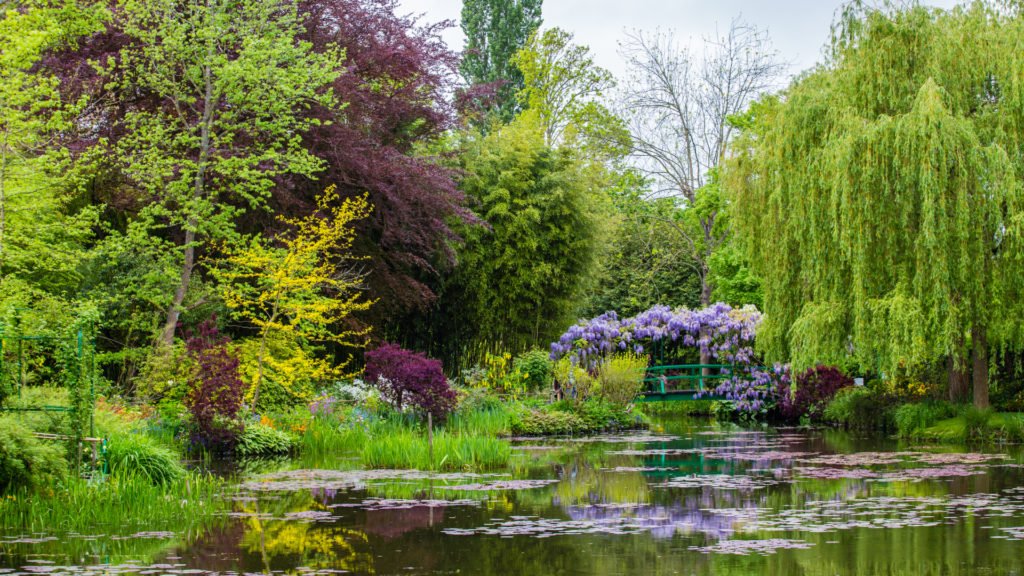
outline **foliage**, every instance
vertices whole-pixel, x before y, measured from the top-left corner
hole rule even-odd
[[[511,427],[512,433],[518,436],[537,436],[582,434],[587,432],[587,427],[579,416],[571,412],[556,410],[549,410],[527,409],[516,414]]]
[[[771,358],[790,358],[799,369],[821,361],[838,362],[850,355],[891,375],[952,357],[954,370],[974,364],[976,403],[987,405],[988,340],[1004,345],[1021,344],[1020,317],[1022,195],[1020,125],[1024,116],[1018,58],[1000,46],[1016,46],[1024,35],[1017,8],[1006,9],[1000,2],[980,2],[946,11],[918,5],[852,6],[838,25],[828,63],[795,80],[782,97],[767,97],[751,108],[752,123],[736,141],[726,172],[735,223],[755,273],[764,280],[766,322],[758,341]]]
[[[502,121],[509,122],[519,111],[517,93],[523,86],[523,74],[511,59],[519,51],[540,26],[542,0],[464,0],[461,17],[462,30],[466,38],[464,56],[460,65],[460,71],[468,86],[492,84],[495,94],[494,101],[483,107],[490,110]]]
[[[649,361],[649,357],[626,352],[610,355],[602,360],[596,371],[596,378],[600,385],[600,393],[601,397],[614,405],[624,407],[630,404],[643,389],[645,376]]]
[[[0,24],[0,78],[0,199],[0,285],[13,281],[50,297],[65,297],[80,279],[77,266],[86,253],[98,211],[79,202],[75,173],[68,169],[68,152],[59,136],[72,128],[72,120],[87,104],[82,99],[62,99],[59,90],[60,78],[38,69],[47,52],[74,46],[77,40],[101,28],[109,13],[104,3],[65,2],[6,2]]]
[[[277,235],[273,240],[281,246],[269,245],[255,236],[246,247],[227,246],[224,262],[218,274],[225,304],[240,318],[258,328],[260,345],[255,355],[256,375],[251,385],[253,404],[257,404],[266,366],[283,377],[276,381],[288,391],[287,380],[296,380],[294,373],[300,371],[312,379],[325,379],[344,369],[310,357],[295,346],[284,357],[269,353],[268,341],[273,338],[292,340],[300,346],[313,342],[327,342],[346,347],[361,346],[367,331],[341,328],[352,314],[368,309],[370,304],[359,290],[363,276],[351,271],[350,251],[356,234],[351,223],[366,217],[371,212],[365,197],[347,199],[338,206],[332,206],[339,199],[332,185],[318,199],[316,212],[300,219],[280,218],[290,229],[290,233]]]
[[[819,365],[802,372],[795,377],[795,385],[791,387],[788,382],[782,383],[777,393],[779,398],[778,407],[782,417],[793,422],[805,417],[813,421],[820,420],[826,407],[839,391],[854,384],[853,379],[834,367],[830,366]]]
[[[603,398],[596,398],[576,406],[575,411],[580,418],[584,425],[584,429],[590,432],[615,431],[642,428],[647,426],[641,414],[628,412],[624,405],[613,403]]]
[[[623,407],[601,399],[593,399],[579,403],[560,402],[539,408],[523,407],[516,411],[511,420],[511,432],[516,435],[533,436],[558,435],[575,435],[642,428],[648,424],[643,416],[637,413],[629,413]]]
[[[651,416],[657,415],[662,416],[709,416],[713,414],[713,405],[719,401],[707,399],[696,399],[696,400],[685,402],[646,402],[635,405],[640,411],[646,415]]]
[[[553,364],[548,353],[538,349],[532,349],[517,356],[513,362],[513,370],[523,375],[524,385],[529,391],[547,390],[551,387],[554,375],[553,370]]]
[[[408,330],[405,315],[429,307],[437,297],[438,286],[454,264],[453,225],[472,218],[463,207],[465,198],[456,185],[456,171],[442,159],[444,142],[458,121],[449,98],[456,89],[458,58],[441,37],[449,27],[449,22],[425,23],[395,0],[319,0],[299,2],[304,28],[302,38],[309,41],[314,52],[328,54],[339,48],[345,52],[343,73],[337,75],[329,87],[345,107],[315,104],[300,112],[313,120],[303,144],[325,164],[316,180],[294,175],[274,191],[276,208],[290,214],[311,212],[314,198],[323,188],[322,182],[337,183],[342,199],[366,195],[375,212],[357,223],[357,236],[352,253],[365,259],[367,299],[379,302],[359,318],[381,329]]]
[[[557,28],[534,32],[524,46],[512,58],[512,64],[522,73],[523,85],[517,96],[524,109],[523,116],[528,116],[539,125],[548,145],[565,144],[574,146],[599,157],[624,155],[628,147],[628,136],[621,121],[600,102],[604,94],[615,86],[614,77],[609,71],[596,65],[587,47],[573,44],[573,34]]]
[[[434,316],[433,333],[443,333],[451,350],[442,353],[447,357],[458,358],[461,348],[475,341],[500,342],[514,354],[540,344],[553,336],[567,324],[594,266],[600,237],[599,217],[603,209],[598,187],[602,177],[587,171],[585,164],[568,152],[547,147],[537,126],[521,120],[467,144],[461,159],[466,175],[460,186],[476,204],[475,209],[487,226],[474,226],[462,232],[463,244],[459,251],[459,266],[450,279]]]
[[[711,253],[708,263],[710,280],[714,287],[712,296],[715,300],[727,303],[734,307],[749,305],[762,309],[763,303],[763,292],[761,279],[754,273],[750,264],[744,256],[735,239],[731,237],[727,242],[719,246]]]
[[[124,478],[138,477],[146,479],[155,484],[166,485],[182,479],[185,475],[185,470],[179,462],[179,456],[173,450],[159,445],[143,434],[128,434],[116,436],[110,439],[104,458],[112,475]]]
[[[32,431],[10,416],[1,416],[0,421],[0,494],[5,494],[20,488],[35,488],[52,485],[54,481],[66,476],[68,464],[64,456],[64,451],[61,446],[50,441],[35,438]]]
[[[561,358],[554,363],[554,379],[556,392],[563,398],[570,399],[577,403],[582,403],[597,395],[600,391],[599,382],[593,375],[570,358]]]
[[[455,406],[456,394],[450,387],[444,375],[440,361],[428,358],[423,354],[405,350],[395,344],[385,344],[365,354],[366,362],[365,372],[366,380],[376,386],[384,400],[388,402],[395,410],[400,411],[405,407],[411,407],[420,411],[431,414],[438,419],[443,419]]]
[[[616,351],[631,351],[636,354],[651,353],[678,353],[679,349],[695,348],[703,356],[733,365],[733,377],[724,381],[712,392],[731,401],[737,410],[753,415],[762,414],[773,406],[776,381],[788,378],[788,368],[781,366],[763,369],[754,364],[756,358],[753,347],[755,332],[762,316],[753,308],[732,309],[729,305],[719,303],[701,310],[678,309],[674,311],[665,306],[656,306],[634,317],[621,320],[615,312],[609,312],[587,321],[583,321],[569,328],[558,341],[551,344],[552,358],[567,358],[591,369],[596,368],[605,356]]]
[[[697,264],[689,254],[689,248],[672,229],[675,217],[679,214],[678,202],[671,198],[651,197],[651,183],[634,170],[622,170],[608,188],[614,209],[614,216],[610,222],[613,227],[608,236],[609,244],[601,258],[599,268],[592,284],[588,288],[588,299],[579,307],[579,316],[584,317],[595,316],[613,309],[623,315],[635,315],[658,304],[693,308],[699,306],[701,295],[700,279],[697,273]]]
[[[177,343],[171,347],[159,347],[146,357],[141,367],[139,376],[135,381],[135,391],[136,397],[154,403],[166,401],[178,402],[182,400],[187,389],[190,378],[196,367],[183,343]]]
[[[823,418],[827,421],[838,423],[847,428],[856,429],[875,429],[879,430],[890,429],[894,427],[893,416],[893,403],[881,392],[877,386],[856,386],[844,388],[838,392],[825,408],[823,412]]]
[[[214,452],[227,451],[234,447],[242,425],[236,418],[242,406],[243,384],[239,376],[239,360],[229,345],[230,339],[220,334],[212,319],[198,325],[197,331],[186,340],[186,348],[198,368],[189,383],[189,389],[184,399],[184,404],[191,416],[195,429],[192,439],[194,443]]]
[[[295,441],[288,433],[260,423],[248,425],[239,437],[237,445],[235,449],[237,454],[244,457],[265,456],[290,453],[295,446]]]
[[[894,419],[897,431],[900,437],[907,438],[919,437],[923,431],[940,421],[955,416],[956,410],[952,404],[942,401],[930,401],[932,402],[909,403],[901,405],[894,411]]]
[[[189,2],[184,6],[169,0],[128,0],[120,4],[111,27],[117,30],[117,52],[99,60],[100,76],[80,74],[75,80],[78,90],[103,90],[111,96],[97,101],[106,120],[87,136],[136,190],[141,206],[129,223],[129,232],[158,237],[168,227],[182,233],[162,237],[162,251],[175,254],[180,276],[174,291],[165,298],[166,319],[161,340],[170,346],[197,261],[197,250],[207,238],[236,238],[236,219],[250,209],[264,207],[276,178],[285,174],[313,175],[323,164],[302,145],[300,135],[316,122],[297,113],[314,102],[324,106],[339,105],[327,86],[340,74],[342,56],[337,50],[315,53],[308,42],[298,40],[302,20],[295,5],[275,0]],[[70,59],[96,56],[83,49]],[[83,79],[93,84],[81,87]]]
[[[64,533],[94,533],[101,527],[143,525],[152,530],[183,531],[207,527],[216,515],[223,514],[230,501],[224,497],[226,487],[223,481],[212,476],[188,473],[184,477],[162,485],[156,485],[147,478],[138,476],[112,477],[105,482],[96,483],[74,478],[53,486],[43,494],[23,488],[13,493],[13,498],[0,500],[0,527],[21,529],[31,532]],[[134,526],[129,534],[137,530]]]

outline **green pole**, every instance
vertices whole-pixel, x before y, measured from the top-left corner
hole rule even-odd
[[[15,315],[15,322],[16,334],[18,345],[18,395],[20,400],[24,381],[23,358],[23,340],[21,330],[21,321],[20,310],[16,310]]]

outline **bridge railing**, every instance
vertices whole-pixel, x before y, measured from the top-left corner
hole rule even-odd
[[[648,367],[645,379],[646,393],[663,394],[675,391],[706,391],[706,382],[715,383],[713,382],[731,378],[734,372],[735,366],[718,364],[681,364],[679,365],[661,365]],[[688,387],[674,387],[669,384],[674,382],[684,382],[694,384]]]

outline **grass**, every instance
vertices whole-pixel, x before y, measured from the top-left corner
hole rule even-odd
[[[412,468],[424,470],[439,470],[462,471],[495,469],[507,465],[511,455],[511,447],[507,441],[491,436],[453,434],[443,430],[436,431],[433,437],[433,449],[431,453],[427,436],[419,431],[405,429],[395,431],[389,434],[376,436],[362,448],[362,463],[369,468]]]
[[[464,412],[455,412],[444,425],[444,429],[450,432],[465,435],[490,436],[507,436],[511,434],[513,414],[510,408],[506,404],[494,408]]]
[[[715,414],[713,406],[716,400],[704,399],[698,399],[690,401],[660,402],[645,402],[634,404],[643,414],[651,415],[682,416],[711,416]]]
[[[149,531],[166,530],[178,532],[209,523],[231,503],[223,495],[225,484],[220,480],[208,475],[189,473],[158,486],[145,476],[110,477],[104,482],[94,483],[76,478],[69,479],[52,488],[39,490],[19,489],[0,498],[0,528],[25,530],[30,532],[53,533],[74,532],[93,533],[99,530],[122,533],[144,530]]]
[[[107,448],[105,459],[109,466],[109,470],[112,475],[121,477],[134,476],[145,478],[156,484],[168,484],[185,477],[185,469],[180,463],[179,455],[174,451],[143,434],[127,434],[112,438]]]
[[[994,441],[1008,441],[1017,442],[1024,441],[1024,415],[1017,413],[997,413],[969,408],[961,414],[955,417],[944,419],[921,431],[921,437],[945,441],[960,442],[973,441],[977,442]]]
[[[369,441],[369,432],[366,426],[344,423],[328,418],[313,418],[299,439],[299,450],[304,456],[323,457],[341,453],[358,451]]]

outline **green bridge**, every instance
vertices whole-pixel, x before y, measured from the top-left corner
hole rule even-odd
[[[645,389],[638,401],[643,402],[678,401],[690,401],[700,399],[722,400],[724,397],[711,394],[708,390],[716,387],[719,381],[729,379],[736,367],[731,365],[711,364],[682,364],[678,365],[659,365],[648,367],[644,381]]]

